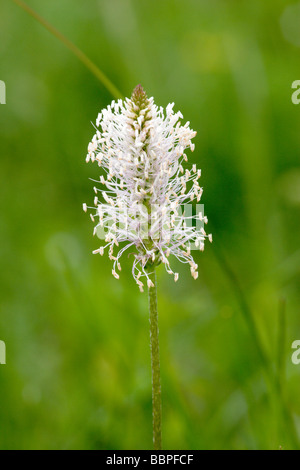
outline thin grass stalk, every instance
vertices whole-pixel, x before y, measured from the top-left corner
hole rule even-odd
[[[59,31],[46,20],[25,3],[21,0],[11,0],[20,7],[36,20],[69,49],[81,62],[105,87],[111,94],[115,99],[123,98],[123,95],[111,81],[88,56],[75,45]]]
[[[149,313],[150,329],[150,342],[151,358],[152,380],[152,405],[153,427],[153,442],[154,450],[162,450],[162,415],[161,392],[160,369],[159,344],[158,312],[157,305],[157,283],[155,267],[152,267],[149,276],[154,286],[148,288]]]

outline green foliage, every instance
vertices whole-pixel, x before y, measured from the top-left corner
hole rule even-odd
[[[195,282],[184,265],[177,266],[180,277],[177,284],[158,267],[158,288],[163,414],[163,446],[168,449],[258,449],[299,448],[300,407],[299,392],[300,366],[291,364],[291,343],[300,337],[299,307],[300,155],[299,138],[300,108],[291,103],[291,83],[299,77],[299,43],[288,30],[289,16],[285,0],[250,1],[106,0],[45,2],[31,1],[30,5],[87,54],[126,97],[138,83],[163,107],[172,101],[197,132],[195,153],[189,155],[189,164],[196,163],[202,168],[203,201],[215,242],[195,258],[201,270]],[[1,4],[0,79],[6,83],[6,104],[0,106],[0,174],[1,196],[0,225],[0,339],[6,342],[6,365],[0,365],[0,449],[146,449],[152,446],[149,325],[146,295],[139,292],[131,276],[129,258],[118,281],[111,276],[111,262],[90,253],[99,246],[96,238],[92,238],[93,225],[82,211],[82,202],[93,202],[92,179],[98,177],[97,165],[85,164],[86,150],[98,111],[109,104],[113,97],[67,48],[13,2]]]

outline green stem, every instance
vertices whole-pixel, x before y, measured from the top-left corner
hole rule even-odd
[[[152,377],[152,404],[153,426],[153,440],[154,450],[162,450],[161,423],[161,417],[162,413],[161,398],[160,370],[159,347],[158,311],[157,308],[157,287],[155,266],[149,269],[149,277],[154,285],[154,287],[149,287],[148,290],[149,308],[150,330],[150,343],[151,355]]]
[[[43,26],[53,35],[59,40],[81,61],[94,75],[106,88],[116,99],[123,98],[122,94],[102,71],[75,45],[47,21],[24,2],[21,0],[11,0],[15,3],[28,13],[34,18]]]

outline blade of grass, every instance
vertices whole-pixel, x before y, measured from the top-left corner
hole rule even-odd
[[[91,61],[87,55],[83,52],[60,32],[47,21],[24,2],[21,0],[11,0],[20,7],[36,20],[69,49],[81,62],[86,67],[91,71],[94,75],[105,87],[112,95],[115,99],[123,98],[122,94],[106,75]]]
[[[275,372],[272,366],[272,362],[268,356],[262,343],[255,321],[253,313],[248,304],[247,299],[236,275],[223,254],[220,248],[215,245],[214,253],[221,269],[228,279],[231,285],[249,329],[251,335],[259,356],[268,381],[269,385],[276,395],[282,414],[285,425],[288,429],[291,443],[295,449],[299,449],[299,444],[298,435],[296,430],[294,421],[289,408],[286,403],[282,395],[281,382],[277,371]],[[281,322],[284,321],[285,313],[285,307],[283,304],[281,307]],[[276,360],[278,365],[278,351]],[[281,367],[282,356],[280,360],[280,368]],[[281,343],[281,348],[284,346]]]

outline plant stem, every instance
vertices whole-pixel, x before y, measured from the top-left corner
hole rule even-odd
[[[153,427],[153,440],[154,450],[162,450],[161,425],[161,417],[162,413],[161,398],[160,369],[159,346],[158,312],[157,307],[157,287],[155,266],[149,269],[149,276],[155,287],[149,287],[148,290],[149,310],[150,330],[151,368],[152,366],[152,405]]]
[[[240,305],[243,314],[246,320],[256,348],[261,360],[261,363],[265,372],[268,383],[277,398],[282,410],[282,414],[284,419],[285,427],[289,433],[291,442],[294,448],[299,449],[299,444],[297,432],[292,414],[287,403],[282,395],[282,389],[281,385],[282,375],[280,379],[279,368],[275,375],[274,372],[271,360],[267,354],[261,340],[255,321],[254,315],[248,304],[246,296],[241,286],[238,278],[220,249],[221,248],[215,247],[214,253],[218,261],[221,268],[228,278],[232,286],[235,295]],[[282,329],[285,329],[285,307],[284,302],[281,306],[280,320]],[[279,365],[281,374],[285,372],[281,364],[282,358]],[[284,350],[278,354],[284,356]],[[281,332],[283,336],[283,342],[285,333]]]

